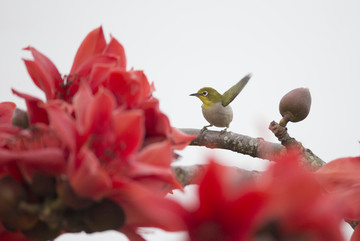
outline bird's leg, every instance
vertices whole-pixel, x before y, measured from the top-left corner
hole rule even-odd
[[[214,126],[210,124],[210,125],[205,126],[201,129],[200,134],[201,134],[208,129],[207,128],[207,127],[211,127]]]
[[[220,133],[221,135],[226,133],[228,128],[229,127],[225,127],[225,129],[221,130]]]

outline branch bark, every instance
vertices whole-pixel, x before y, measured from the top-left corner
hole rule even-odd
[[[325,162],[315,155],[310,149],[304,148],[300,142],[298,142],[293,138],[288,135],[286,128],[282,127],[275,122],[272,122],[269,127],[282,144],[275,143],[266,141],[262,138],[255,138],[231,132],[226,132],[207,130],[201,132],[201,129],[183,128],[178,129],[185,133],[198,136],[189,144],[195,146],[204,146],[210,148],[214,148],[225,149],[258,158],[270,160],[275,155],[286,152],[286,148],[297,146],[304,154],[304,161],[314,169],[317,169],[325,164]]]
[[[239,134],[232,132],[224,132],[218,131],[206,130],[202,132],[200,129],[184,128],[180,128],[181,131],[187,134],[194,135],[198,136],[189,144],[195,146],[203,146],[214,149],[214,148],[231,150],[232,151],[258,158],[270,160],[271,156],[279,153],[285,151],[285,147],[279,144],[266,141],[262,138],[255,138],[244,135]]]
[[[281,143],[281,144],[287,148],[295,147],[303,153],[304,161],[308,164],[315,170],[319,169],[322,166],[326,164],[323,160],[316,155],[309,149],[304,147],[301,142],[299,142],[294,138],[289,135],[286,127],[282,126],[276,122],[272,121],[269,126],[270,131],[271,130]]]
[[[184,186],[192,184],[198,184],[199,178],[200,180],[206,170],[207,165],[205,164],[203,165],[179,166],[173,166],[173,169],[175,173],[175,175],[178,181]],[[238,176],[238,180],[246,180],[256,178],[260,176],[261,176],[261,172],[254,170],[251,171],[243,169],[236,167],[232,167],[236,169]]]

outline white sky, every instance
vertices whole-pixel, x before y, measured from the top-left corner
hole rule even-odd
[[[234,119],[229,130],[255,137],[262,137],[270,141],[276,141],[267,127],[272,120],[279,121],[278,104],[282,96],[293,88],[308,87],[312,95],[312,108],[306,121],[288,125],[289,133],[326,161],[341,157],[359,155],[360,149],[360,114],[359,110],[360,96],[360,2],[355,0],[305,0],[299,1],[273,0],[220,1],[201,0],[197,1],[183,0],[179,1],[169,0],[97,1],[83,0],[79,1],[17,0],[10,1],[2,0],[0,4],[0,101],[13,101],[24,108],[23,101],[10,93],[12,88],[38,96],[43,97],[28,75],[21,58],[30,56],[21,48],[31,45],[49,57],[63,75],[69,72],[77,48],[88,32],[102,24],[107,38],[111,34],[124,45],[128,59],[128,67],[144,70],[149,80],[155,83],[156,89],[155,95],[160,101],[161,108],[169,117],[173,126],[199,128],[207,124],[201,113],[201,101],[188,95],[205,86],[211,86],[223,93],[247,73],[252,72],[253,77],[243,91],[232,104]],[[238,165],[248,169],[263,169],[267,162],[227,151],[191,147],[181,153],[185,164],[205,161],[206,157],[214,155],[224,162]],[[85,240],[119,240],[119,234],[63,236],[56,241]],[[178,236],[165,237],[157,234],[149,236],[149,240],[180,240]]]

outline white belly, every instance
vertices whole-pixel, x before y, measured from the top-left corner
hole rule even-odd
[[[205,118],[210,124],[215,126],[218,127],[229,127],[229,125],[233,118],[233,114],[231,106],[229,105],[225,107],[219,102],[214,104],[211,107],[205,108],[202,105],[202,112]]]

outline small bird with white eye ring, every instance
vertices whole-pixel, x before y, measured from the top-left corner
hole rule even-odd
[[[202,111],[204,118],[208,121],[210,125],[204,126],[201,131],[202,132],[208,129],[206,128],[213,126],[220,127],[226,127],[222,132],[226,132],[227,129],[233,118],[233,112],[230,104],[242,90],[251,78],[252,74],[249,74],[244,77],[236,84],[228,90],[221,95],[218,91],[210,87],[206,87],[202,88],[197,92],[189,95],[198,97],[202,102]]]

